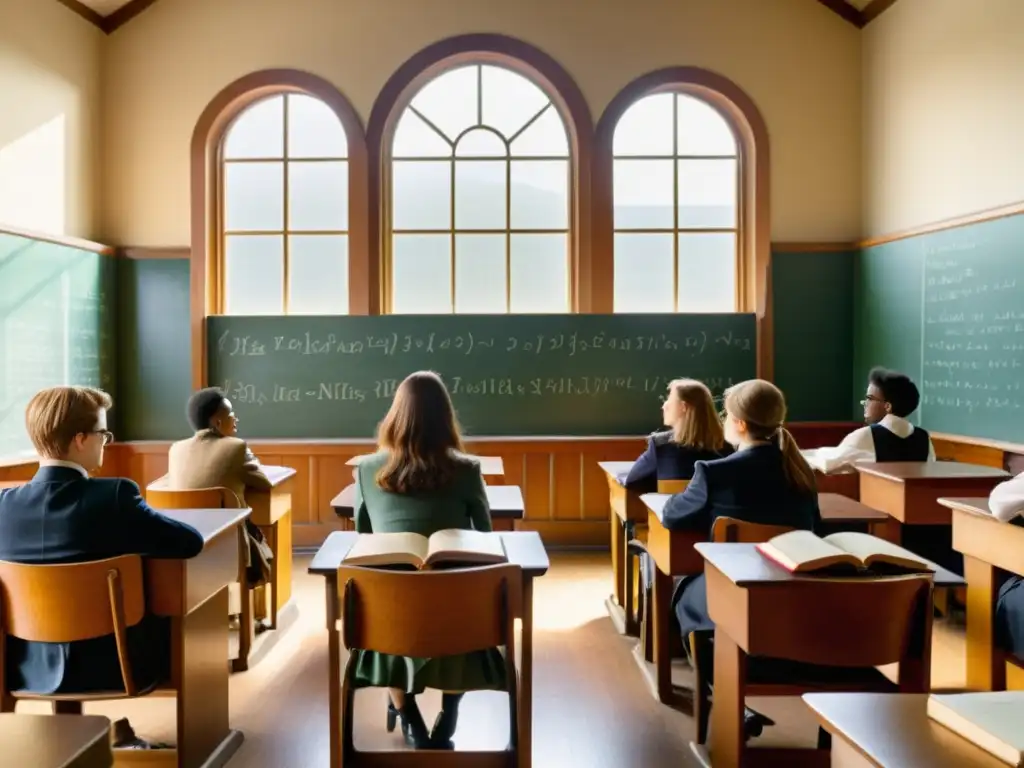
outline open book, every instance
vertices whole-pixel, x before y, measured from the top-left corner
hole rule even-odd
[[[365,566],[410,565],[417,569],[424,569],[436,564],[447,563],[471,564],[476,565],[508,562],[501,536],[493,533],[459,529],[444,529],[436,532],[429,537],[414,533],[378,533],[360,534],[355,543],[343,560],[344,564]]]
[[[755,546],[760,553],[794,574],[852,567],[858,571],[876,568],[915,572],[933,572],[934,568],[928,561],[901,547],[874,536],[857,532],[840,532],[821,538],[809,531],[799,530],[782,534]]]
[[[955,694],[930,694],[927,705],[927,712],[930,718],[1012,766],[1024,766],[1024,729],[1020,726],[1024,713],[1024,692],[1015,691]]]

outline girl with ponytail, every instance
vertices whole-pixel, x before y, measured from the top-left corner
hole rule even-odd
[[[709,538],[715,520],[721,516],[757,523],[813,530],[821,524],[814,474],[785,426],[786,406],[782,391],[765,380],[749,380],[736,385],[725,391],[724,437],[737,450],[725,459],[696,462],[693,477],[685,491],[672,496],[665,505],[662,521],[666,528],[703,531]],[[677,580],[673,601],[673,608],[685,642],[694,631],[704,644],[714,625],[708,614],[705,579],[702,574]],[[769,720],[748,709],[744,723],[749,735],[756,735]],[[710,663],[700,676],[710,684],[712,672]],[[698,658],[707,662],[712,654],[701,651]]]

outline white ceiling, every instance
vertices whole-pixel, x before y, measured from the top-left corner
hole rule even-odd
[[[80,0],[81,4],[86,6],[94,10],[103,16],[108,16],[129,3],[132,0]]]

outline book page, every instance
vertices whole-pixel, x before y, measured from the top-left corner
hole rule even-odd
[[[452,555],[464,556],[467,561],[494,562],[503,562],[507,559],[500,536],[493,533],[461,529],[446,529],[433,533],[429,540],[425,561],[442,559],[460,559]]]
[[[758,546],[777,559],[781,565],[793,570],[804,564],[822,560],[843,562],[850,559],[850,554],[807,530],[796,530],[774,537],[767,542]]]
[[[912,568],[919,568],[935,571],[933,567],[924,559],[912,552],[878,537],[858,532],[840,532],[826,536],[825,540],[839,548],[852,554],[865,563],[869,563],[872,556],[876,562],[888,562]]]
[[[1019,765],[1024,751],[1024,731],[1021,727],[1021,715],[1024,710],[1024,692],[1014,691],[957,694],[930,694],[926,711],[930,717],[973,743],[994,754],[1012,765]]]
[[[360,534],[355,543],[342,561],[349,564],[375,564],[410,563],[418,566],[426,559],[428,551],[428,539],[417,533],[399,532],[401,533],[378,533]]]

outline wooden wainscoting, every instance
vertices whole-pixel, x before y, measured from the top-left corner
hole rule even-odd
[[[523,491],[526,509],[525,519],[517,523],[519,529],[539,531],[549,546],[607,546],[609,533],[607,484],[597,462],[635,459],[645,447],[643,438],[536,438],[467,440],[467,450],[476,454],[502,457],[505,471],[504,478],[488,478],[488,482],[519,485]],[[296,548],[317,547],[331,531],[347,527],[349,522],[337,519],[329,505],[334,496],[352,481],[352,468],[345,464],[352,456],[374,450],[372,441],[293,441],[251,440],[250,447],[263,463],[293,467],[297,472],[293,502],[294,540]],[[169,441],[116,443],[108,447],[102,476],[128,476],[143,487],[166,472]],[[792,432],[802,448],[836,444],[857,424],[849,423],[806,423],[790,425]]]

